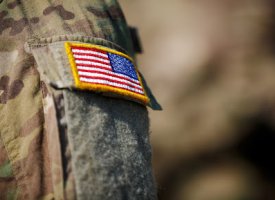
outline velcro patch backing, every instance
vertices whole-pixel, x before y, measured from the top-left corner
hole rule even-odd
[[[138,72],[133,63],[133,61],[130,57],[123,53],[109,48],[96,45],[79,43],[70,42],[66,42],[65,45],[67,55],[68,55],[75,82],[75,88],[83,90],[91,90],[97,92],[103,92],[112,94],[115,96],[120,96],[123,98],[130,99],[141,103],[147,105],[149,101],[145,91],[140,77]]]

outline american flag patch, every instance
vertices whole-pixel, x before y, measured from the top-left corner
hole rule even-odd
[[[74,78],[75,83],[75,87],[79,89],[85,89],[92,90],[98,92],[103,92],[110,93],[116,96],[120,96],[125,98],[134,100],[144,104],[147,104],[149,100],[145,92],[139,75],[135,67],[131,58],[125,54],[112,49],[96,45],[88,44],[66,42],[65,44],[67,53],[68,54]]]

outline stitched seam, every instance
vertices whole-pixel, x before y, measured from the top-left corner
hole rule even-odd
[[[129,54],[126,50],[115,43],[102,38],[86,36],[78,35],[74,35],[64,34],[66,35],[61,35],[43,38],[32,37],[32,39],[29,39],[27,42],[29,47],[31,48],[35,48],[45,46],[48,44],[56,42],[67,41],[91,42],[100,43],[102,44],[107,43],[108,44],[110,48],[114,48],[118,50],[127,54]]]

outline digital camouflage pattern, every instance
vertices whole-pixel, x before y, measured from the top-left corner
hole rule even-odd
[[[56,41],[65,41],[69,38],[83,42],[88,41],[87,37],[97,38],[118,46],[130,55],[134,57],[134,52],[128,29],[121,10],[116,0],[65,0],[44,1],[24,0],[3,0],[0,4],[0,199],[61,199],[155,199],[155,193],[151,169],[151,157],[148,132],[148,114],[146,108],[131,102],[103,97],[99,95],[76,92],[56,87],[46,80],[38,70],[39,60],[35,59],[32,53],[32,44],[39,45]],[[79,100],[91,107],[86,116],[97,116],[105,119],[104,123],[100,123],[91,130],[89,122],[76,124],[75,121],[84,121],[88,119],[78,119],[69,109],[86,112],[85,107],[76,107],[74,102]],[[115,136],[117,140],[110,139],[109,144],[105,138],[100,140],[96,134],[89,139],[96,147],[92,147],[85,143],[86,139],[83,130],[95,133],[105,133],[106,138]],[[107,153],[111,150],[102,150],[110,144],[115,153]],[[78,152],[78,145],[85,145],[85,150]],[[140,125],[135,124],[136,117],[142,120]],[[113,131],[111,136],[108,136],[109,128],[109,123]],[[108,182],[116,184],[114,192]],[[121,119],[116,117],[120,115],[119,109],[124,115]],[[93,177],[87,180],[92,182],[85,182],[85,177]],[[95,150],[92,157],[88,154]],[[120,137],[120,132],[126,135]],[[102,140],[103,145],[97,144]],[[113,167],[109,167],[114,163],[117,163]],[[105,163],[105,158],[110,160]],[[93,104],[93,98],[97,99]],[[113,109],[117,104],[118,108]],[[91,170],[95,174],[90,174]]]

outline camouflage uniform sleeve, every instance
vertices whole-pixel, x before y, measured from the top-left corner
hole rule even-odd
[[[69,63],[65,53],[64,43],[70,41],[99,45],[120,51],[134,58],[134,52],[129,30],[117,1],[113,0],[103,1],[99,0],[35,1],[30,0],[20,1],[10,1],[4,0],[0,5],[0,199],[91,199],[145,199],[155,199],[156,195],[151,165],[151,149],[149,141],[149,125],[148,112],[145,106],[129,100],[105,96],[100,93],[84,90],[77,90],[72,87],[72,81],[71,72],[68,67]],[[160,108],[142,77],[143,84],[150,100],[149,106],[156,109]]]

